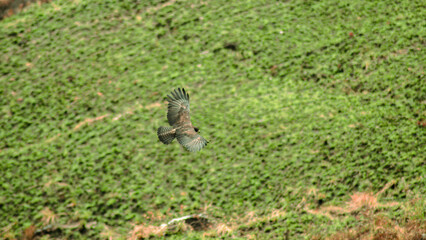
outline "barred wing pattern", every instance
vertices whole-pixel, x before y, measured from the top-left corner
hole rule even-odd
[[[207,140],[205,140],[202,136],[198,134],[193,130],[187,133],[177,135],[177,139],[180,144],[185,147],[188,151],[192,152],[196,152],[200,150],[205,146],[207,145]]]
[[[182,89],[179,88],[170,94],[173,96],[167,95],[169,103],[168,106],[168,111],[167,116],[169,124],[172,126],[179,122],[180,119],[181,121],[181,117],[184,113],[185,114],[189,121],[189,114],[190,110],[189,103],[189,95],[184,91],[186,90]]]
[[[187,150],[191,152],[196,152],[200,150],[207,145],[207,141],[203,137],[198,134],[198,128],[194,128],[191,122],[190,117],[190,113],[189,94],[183,89],[179,88],[174,90],[171,94],[167,96],[168,102],[168,110],[167,115],[168,121],[171,127],[160,127],[157,132],[159,140],[165,144],[169,144],[176,138],[181,145]]]

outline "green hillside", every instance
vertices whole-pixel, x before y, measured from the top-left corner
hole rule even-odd
[[[425,76],[426,14],[424,1],[232,1],[57,0],[43,5],[32,4],[25,11],[0,21],[0,238],[9,239],[31,238],[42,239],[135,239],[149,236],[170,239],[234,238],[247,239],[283,239],[286,234],[292,239],[321,239],[364,226],[377,214],[402,228],[408,224],[415,224],[417,233],[426,233],[425,211],[426,139],[426,80]],[[177,87],[185,87],[191,98],[191,120],[210,143],[198,153],[187,152],[176,142],[165,146],[157,140],[156,128],[167,124],[167,94]],[[208,216],[209,227],[199,232],[184,224],[165,230],[158,226],[176,218],[200,212]],[[368,199],[355,208],[356,196]],[[368,234],[378,234],[378,229],[368,229]],[[342,210],[329,210],[336,205]]]

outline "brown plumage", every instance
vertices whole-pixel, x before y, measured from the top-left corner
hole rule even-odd
[[[181,145],[187,150],[192,152],[196,152],[200,150],[207,145],[207,141],[203,137],[197,133],[199,129],[193,126],[190,120],[190,115],[189,96],[182,87],[182,89],[178,88],[178,89],[171,92],[171,96],[168,94],[168,109],[167,116],[170,127],[161,127],[157,130],[157,134],[159,138],[159,140],[165,144],[169,144],[176,138]]]

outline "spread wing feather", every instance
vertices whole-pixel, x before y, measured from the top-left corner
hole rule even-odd
[[[189,97],[188,93],[186,93],[184,89],[182,89],[178,88],[178,89],[171,92],[171,96],[169,95],[167,96],[169,102],[168,107],[168,111],[167,116],[169,124],[172,126],[178,122],[182,117],[185,113],[185,119],[189,119],[189,114],[190,110],[189,103]]]
[[[192,152],[196,152],[200,150],[205,146],[208,144],[207,140],[202,137],[202,136],[198,134],[193,130],[189,131],[188,131],[183,134],[178,134],[177,137],[178,142],[183,146],[189,151]]]

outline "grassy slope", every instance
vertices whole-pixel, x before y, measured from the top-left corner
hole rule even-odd
[[[98,236],[106,224],[124,236],[132,227],[131,223],[162,223],[174,217],[199,212],[210,203],[208,213],[220,221],[242,217],[251,211],[262,217],[277,208],[287,213],[275,220],[234,233],[237,237],[252,231],[262,237],[278,237],[288,228],[292,237],[305,238],[322,231],[330,232],[358,224],[354,217],[339,222],[308,213],[299,205],[304,201],[312,207],[345,202],[350,193],[358,191],[378,191],[391,181],[396,183],[385,192],[383,200],[402,201],[425,193],[425,130],[416,123],[425,119],[426,86],[424,78],[425,49],[425,15],[421,1],[382,2],[346,1],[294,1],[279,3],[272,1],[231,2],[223,1],[181,1],[141,3],[137,1],[94,1],[56,1],[52,4],[30,7],[24,12],[0,22],[0,89],[1,93],[0,172],[0,227],[10,226],[12,235],[32,224],[41,226],[43,218],[42,210],[48,208],[56,214],[58,223],[97,222],[93,229],[86,231],[64,230],[60,235],[86,238]],[[210,144],[199,153],[187,153],[177,144],[166,146],[159,143],[155,133],[158,126],[166,124],[166,107],[164,96],[176,87],[186,87],[190,92],[194,125],[199,126]],[[143,217],[149,210],[164,217],[160,221]],[[402,210],[396,207],[389,214],[397,219]]]

